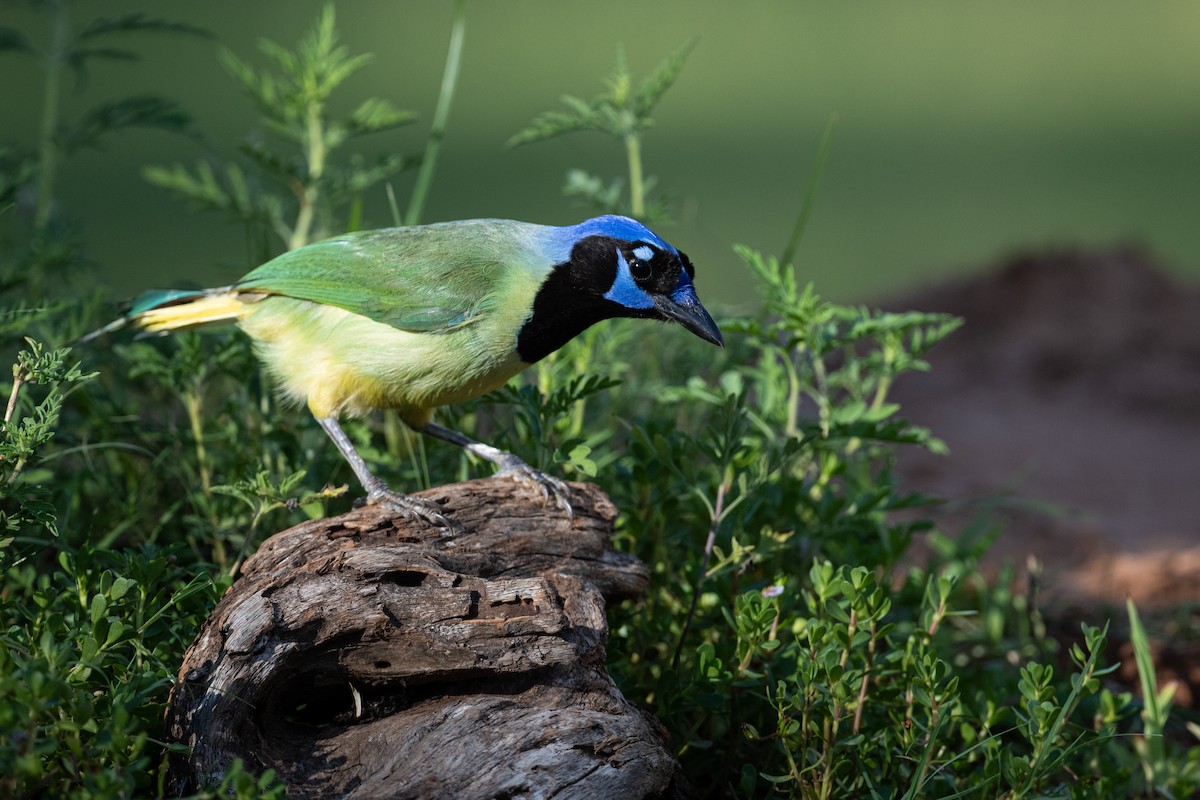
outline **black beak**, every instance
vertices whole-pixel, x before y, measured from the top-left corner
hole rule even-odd
[[[715,322],[699,300],[691,283],[678,288],[669,296],[658,295],[653,298],[656,309],[667,319],[678,323],[700,338],[720,347],[724,347],[723,337]]]

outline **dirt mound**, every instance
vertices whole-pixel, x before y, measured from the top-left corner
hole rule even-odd
[[[1003,528],[990,559],[1024,565],[1031,554],[1045,566],[1044,586],[1053,600],[1070,603],[1121,602],[1128,596],[1147,606],[1200,599],[1200,290],[1173,282],[1139,249],[1041,252],[1018,256],[996,271],[885,304],[890,308],[949,312],[966,318],[966,325],[930,353],[933,373],[905,377],[896,388],[903,415],[932,429],[951,449],[947,458],[914,451],[902,453],[898,475],[905,485],[960,502],[938,514],[939,526],[956,532],[991,507]]]

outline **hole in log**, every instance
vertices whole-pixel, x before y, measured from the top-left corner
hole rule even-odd
[[[423,572],[411,570],[396,570],[387,572],[381,575],[379,579],[379,583],[388,583],[402,587],[420,587],[428,576]]]
[[[391,662],[384,660],[376,660],[374,663],[374,667],[381,670],[390,669],[392,665],[391,666]]]
[[[490,605],[490,616],[508,618],[522,616],[534,616],[538,615],[538,609],[532,598],[524,597],[516,597],[511,600],[499,601],[493,601]]]
[[[355,719],[355,704],[352,690],[348,682],[330,683],[314,680],[310,677],[297,679],[279,691],[274,698],[273,712],[280,719],[290,725],[309,728],[322,728],[335,724],[346,724]]]

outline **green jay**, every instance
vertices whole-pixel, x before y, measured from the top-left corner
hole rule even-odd
[[[497,465],[502,473],[540,486],[570,513],[564,484],[505,452],[432,422],[434,408],[485,394],[554,351],[598,321],[619,316],[674,321],[706,341],[723,347],[722,334],[695,294],[694,269],[687,257],[636,220],[610,214],[562,228],[507,220],[483,219],[355,232],[288,251],[255,269],[231,286],[199,291],[150,291],[136,299],[127,315],[90,336],[131,324],[152,333],[225,322],[235,323],[253,340],[257,352],[287,398],[306,405],[354,471],[372,503],[383,503],[402,515],[447,525],[436,503],[395,492],[369,469],[338,423],[340,419],[391,407],[414,430],[453,443]]]

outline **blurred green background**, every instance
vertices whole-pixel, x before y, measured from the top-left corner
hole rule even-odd
[[[927,281],[980,268],[1015,250],[1037,245],[1144,243],[1181,274],[1200,274],[1200,6],[1193,2],[863,2],[849,4],[780,2],[568,3],[546,0],[470,1],[465,54],[457,99],[425,221],[491,216],[564,224],[583,216],[560,195],[565,172],[576,165],[606,176],[624,176],[623,151],[594,133],[508,150],[503,142],[566,93],[591,98],[612,69],[619,41],[636,75],[642,76],[693,36],[700,41],[644,140],[645,167],[676,199],[675,222],[660,231],[698,264],[702,295],[716,305],[752,301],[753,289],[729,245],[737,241],[774,253],[782,251],[806,189],[824,126],[834,112],[840,119],[813,216],[796,261],[823,294],[839,301],[872,300]],[[209,28],[217,38],[130,37],[141,62],[98,64],[82,94],[67,96],[67,115],[107,98],[146,90],[177,99],[195,117],[202,143],[157,132],[122,132],[63,166],[59,198],[80,222],[101,282],[123,295],[151,286],[228,283],[250,267],[241,228],[211,214],[195,213],[140,177],[141,167],[230,154],[256,124],[253,108],[215,58],[220,44],[261,65],[254,42],[264,36],[291,47],[314,23],[322,3],[315,0],[195,3],[100,0],[75,5],[79,21],[136,10]],[[374,94],[421,114],[420,124],[363,140],[365,151],[420,151],[436,99],[449,33],[451,3],[353,0],[338,4],[338,28],[351,53],[374,52],[376,60],[342,90],[343,111]],[[0,55],[0,140],[34,144],[40,115],[40,75],[30,59]],[[2,22],[45,44],[50,20],[24,3],[3,2]],[[382,189],[367,199],[367,223],[391,224]],[[412,179],[410,173],[396,185],[403,207]]]

